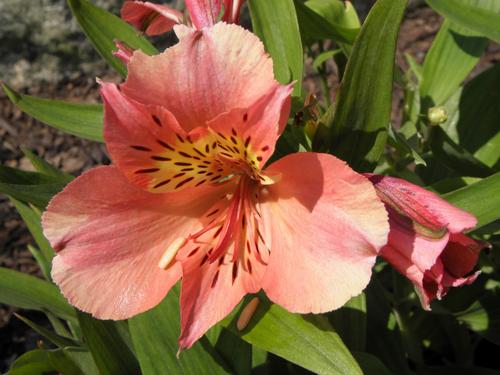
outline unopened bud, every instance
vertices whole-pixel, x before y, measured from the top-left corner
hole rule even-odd
[[[428,119],[431,125],[438,125],[444,123],[448,118],[447,114],[444,108],[440,106],[438,107],[433,107],[428,110]]]

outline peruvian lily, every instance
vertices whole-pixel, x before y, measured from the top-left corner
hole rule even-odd
[[[271,300],[292,312],[319,313],[338,308],[366,287],[378,252],[386,242],[389,229],[386,210],[368,179],[350,169],[343,161],[326,154],[298,153],[287,156],[264,168],[287,121],[290,109],[291,85],[283,86],[274,79],[272,62],[258,37],[238,26],[218,23],[212,27],[181,34],[178,44],[153,57],[136,50],[130,59],[126,83],[119,85],[104,83],[101,90],[105,111],[104,138],[114,165],[95,168],[78,177],[51,201],[43,217],[44,232],[57,252],[53,262],[52,277],[68,300],[78,308],[102,319],[124,319],[152,308],[162,300],[173,285],[182,277],[180,348],[188,348],[212,326],[225,317],[246,295],[263,289]]]
[[[162,34],[172,30],[175,25],[179,25],[184,23],[184,17],[182,13],[165,5],[154,4],[150,2],[136,1],[126,1],[122,8],[121,16],[125,21],[130,23],[137,29],[150,36]],[[196,29],[212,26],[219,20],[230,23],[238,23],[239,19],[240,9],[245,0],[186,0],[186,4],[190,17],[191,22]]]
[[[401,179],[385,176],[367,174],[376,189],[379,196],[384,203],[389,214],[390,231],[387,245],[381,250],[381,256],[397,270],[408,278],[414,285],[424,308],[430,310],[430,302],[435,299],[441,299],[450,288],[472,283],[477,277],[479,272],[470,274],[477,262],[480,250],[485,247],[485,243],[476,241],[462,233],[467,230],[473,228],[477,222],[474,216],[450,204],[435,194]]]

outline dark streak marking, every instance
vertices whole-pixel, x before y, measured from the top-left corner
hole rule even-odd
[[[165,148],[166,148],[172,151],[175,151],[175,149],[166,143],[160,140],[157,140],[157,143],[164,147]]]
[[[174,165],[181,166],[189,166],[193,165],[191,163],[181,162],[175,162]]]
[[[162,125],[161,121],[156,115],[152,115],[152,118],[154,122],[155,122],[157,126],[162,127]]]
[[[167,180],[162,181],[153,186],[153,188],[157,188],[163,186],[167,184],[171,181],[171,179],[167,179]]]
[[[219,270],[217,270],[217,272],[215,274],[211,284],[211,288],[214,288],[217,282],[219,274]]]
[[[161,169],[157,168],[151,168],[147,169],[143,169],[137,170],[133,173],[140,174],[149,173],[153,173],[158,171]]]
[[[169,158],[160,156],[152,156],[151,159],[158,161],[170,161],[173,159]]]
[[[151,152],[152,150],[150,148],[138,145],[131,145],[133,146],[129,146],[132,148],[139,151]]]
[[[195,177],[190,177],[178,183],[175,187],[176,190],[178,188],[193,180],[194,178]]]

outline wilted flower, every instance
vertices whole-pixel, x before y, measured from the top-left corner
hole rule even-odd
[[[238,26],[219,23],[212,27],[183,33],[180,42],[160,55],[150,57],[137,50],[129,60],[127,81],[119,86],[106,82],[102,86],[105,110],[105,141],[114,165],[96,168],[83,174],[52,200],[43,218],[44,232],[58,253],[54,260],[52,276],[71,303],[99,318],[123,319],[155,307],[182,275],[180,347],[189,347],[213,325],[226,316],[246,294],[264,290],[271,300],[293,312],[318,313],[338,308],[367,285],[377,253],[386,242],[389,229],[385,209],[368,179],[354,172],[342,161],[328,154],[304,153],[291,154],[264,168],[287,121],[290,108],[291,85],[284,86],[275,81],[272,62],[257,37]]]

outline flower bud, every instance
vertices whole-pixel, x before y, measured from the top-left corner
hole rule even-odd
[[[445,109],[441,106],[437,107],[431,107],[428,111],[428,119],[431,125],[438,125],[443,123],[447,121],[448,117]]]

